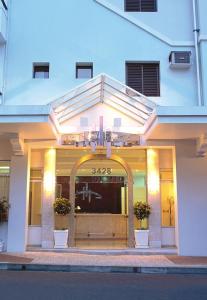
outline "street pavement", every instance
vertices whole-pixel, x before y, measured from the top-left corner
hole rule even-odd
[[[76,300],[129,300],[203,300],[207,300],[207,275],[183,275],[133,274],[117,274],[95,273],[79,273],[47,272],[32,272],[24,271],[20,272],[6,271],[0,271],[0,300],[7,300]]]

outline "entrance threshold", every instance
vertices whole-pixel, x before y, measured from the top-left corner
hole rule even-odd
[[[40,247],[36,247],[28,246],[26,251],[33,252],[46,252],[67,253],[85,254],[90,255],[177,255],[177,248],[175,247],[167,247],[157,248],[139,249],[135,248],[115,249],[82,249],[78,248],[58,249],[50,248],[52,249],[44,249]]]

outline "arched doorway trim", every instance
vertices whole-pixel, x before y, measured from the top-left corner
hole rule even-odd
[[[70,229],[69,227],[70,233],[69,242],[70,246],[75,246],[75,179],[77,172],[77,171],[82,164],[88,161],[93,160],[107,160],[106,155],[102,154],[89,154],[82,157],[77,161],[75,163],[71,171],[70,180],[70,197],[71,205],[70,222],[69,220]],[[128,164],[124,159],[117,155],[110,155],[112,156],[108,159],[114,161],[120,164],[125,170],[127,174],[128,186],[128,247],[132,248],[133,246],[134,248],[134,224],[133,201],[133,176],[130,168]]]

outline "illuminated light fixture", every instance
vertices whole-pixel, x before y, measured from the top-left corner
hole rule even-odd
[[[108,182],[108,178],[105,176],[103,176],[101,181],[103,182],[101,183],[107,183]]]
[[[75,208],[77,212],[81,210],[81,208],[82,207],[78,206]]]
[[[48,195],[54,192],[55,188],[56,177],[55,174],[56,153],[56,152],[57,151],[53,148],[48,150],[45,156],[45,162],[44,179],[44,190]]]
[[[147,152],[147,157],[148,175],[148,192],[153,195],[159,194],[160,186],[159,169],[156,162],[157,160],[157,155],[158,155],[156,151],[152,149],[149,149]]]
[[[44,175],[44,190],[48,193],[52,192],[53,190],[53,189],[55,182],[53,174],[52,175],[50,171],[46,171]]]

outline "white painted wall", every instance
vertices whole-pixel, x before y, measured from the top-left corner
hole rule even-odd
[[[155,37],[123,18],[92,0],[62,0],[58,2],[54,0],[35,1],[21,0],[12,0],[9,9],[9,34],[5,100],[6,104],[46,104],[84,81],[75,79],[75,62],[94,62],[94,75],[104,72],[125,83],[125,61],[159,61],[161,74],[161,97],[153,99],[160,105],[184,105],[189,106],[197,104],[195,56],[194,47],[173,47]],[[206,180],[207,160],[195,158],[195,145],[190,142],[185,143],[181,141],[177,143],[177,149],[178,213],[178,231],[179,253],[183,255],[207,255],[207,243],[205,239],[205,230],[207,223],[205,215],[207,204],[205,197],[207,190]],[[158,13],[134,13],[133,17],[173,41],[186,42],[193,40],[192,29],[192,8],[190,0],[158,0]],[[27,213],[28,165],[25,157],[12,157],[12,174],[10,195],[11,207],[9,224],[8,251],[24,251],[26,243]],[[202,63],[205,103],[207,103],[207,44],[206,40],[207,28],[206,14],[207,4],[206,0],[198,0],[200,9],[200,25],[203,38],[201,45]],[[171,50],[191,50],[193,65],[189,70],[171,70],[169,66],[168,57]],[[32,79],[32,62],[50,62],[50,79],[46,80]],[[11,146],[7,140],[1,143],[0,159],[11,159]],[[3,84],[3,48],[0,47],[0,91]],[[123,10],[123,2],[119,0],[106,0],[111,4]],[[74,125],[80,121],[74,118]],[[17,233],[13,236],[14,228]]]
[[[178,251],[180,255],[184,255],[207,256],[207,241],[206,237],[207,219],[206,215],[207,209],[207,186],[206,182],[207,178],[207,158],[199,158],[195,157],[196,151],[196,147],[194,141],[176,141],[176,157],[177,179],[177,213],[178,221],[177,219],[178,231]]]
[[[193,40],[192,23],[193,25],[192,12],[192,6],[191,4],[192,0],[157,0],[158,11],[153,13],[147,12],[134,12],[127,14],[133,17],[160,32],[168,37],[173,40],[178,40],[182,41],[189,40]],[[124,11],[124,0],[106,0],[108,2]],[[179,23],[179,31],[177,29]],[[165,21],[167,17],[167,22]],[[165,26],[162,25],[165,23]]]
[[[206,12],[207,8],[206,7],[207,3],[206,0],[198,0],[199,14],[199,21],[200,37],[199,35],[200,41],[200,47],[201,57],[202,73],[203,93],[203,99],[206,106],[207,104],[207,54],[206,56],[207,50],[207,23]]]
[[[199,11],[200,27],[201,35],[206,35],[207,33],[207,26],[206,9],[206,4],[207,6],[206,0],[197,0],[198,4]]]
[[[54,0],[35,1],[21,0],[12,0],[11,5],[8,50],[8,57],[5,100],[6,104],[46,104],[84,81],[75,78],[75,62],[94,62],[94,76],[103,72],[125,83],[125,61],[160,61],[161,81],[161,97],[153,99],[158,103],[164,105],[195,105],[197,100],[196,89],[196,80],[194,49],[190,47],[171,47],[165,43],[116,14],[92,0],[76,0],[72,1],[62,0],[58,2]],[[167,5],[161,0],[159,14],[142,14],[141,20],[172,39],[188,41],[191,37],[192,30],[191,25],[192,20],[191,7],[186,6],[187,0],[182,0],[184,4],[180,5],[180,1],[176,0],[175,7],[167,0]],[[188,70],[170,70],[168,59],[171,50],[182,50],[192,50],[193,66]],[[50,62],[50,80],[32,79],[32,62]],[[174,26],[177,21],[180,27]],[[169,11],[172,7],[173,11]],[[166,17],[169,22],[169,26]]]
[[[203,100],[205,105],[207,105],[207,34],[206,36],[206,40],[201,41],[200,46],[201,52],[201,56],[202,68],[201,66],[202,71],[202,75],[203,91]]]
[[[5,76],[6,56],[6,44],[8,36],[8,29],[7,31],[8,25],[8,13],[3,6],[2,2],[0,2],[0,93],[1,91],[2,95],[0,95],[0,103],[1,105],[3,101],[4,85]],[[5,2],[8,7],[9,2],[10,1],[6,0]]]

